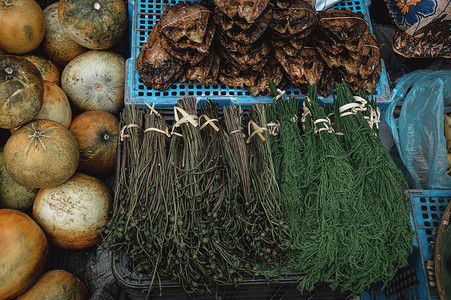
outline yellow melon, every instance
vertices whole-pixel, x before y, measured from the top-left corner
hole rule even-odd
[[[70,104],[68,99],[64,91],[60,87],[53,83],[44,80],[44,99],[43,104],[39,113],[34,119],[46,119],[55,121],[61,124],[66,128],[69,128],[72,120],[72,112]]]
[[[77,142],[70,131],[57,122],[49,120],[34,120],[18,129],[8,140],[5,146],[3,154],[3,161],[9,175],[18,183],[23,186],[31,188],[40,188],[57,186],[68,180],[75,172],[78,166],[79,160],[79,150]]]
[[[57,66],[51,61],[48,59],[39,56],[27,54],[27,55],[22,56],[35,65],[39,70],[42,76],[44,81],[49,81],[59,86],[60,84],[61,77],[61,73]]]
[[[30,209],[38,192],[38,189],[27,188],[22,186],[18,184],[9,176],[3,163],[3,147],[0,146],[0,208],[6,208],[15,209],[23,211]]]
[[[1,245],[0,250],[0,299],[7,299],[15,297],[27,290],[38,278],[44,269],[48,253],[48,243],[45,234],[32,218],[24,213],[17,210],[7,209],[0,209],[0,241]]]
[[[32,0],[0,0],[0,48],[11,54],[24,54],[35,50],[40,44],[44,37],[46,25],[44,15],[42,10],[36,1]]]
[[[76,300],[83,300],[88,299],[88,291],[84,283],[70,273],[64,270],[57,269],[46,272],[42,275],[31,288],[17,298],[19,300],[30,300],[53,299]]]

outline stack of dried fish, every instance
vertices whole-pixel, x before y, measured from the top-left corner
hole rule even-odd
[[[354,92],[362,88],[369,93],[374,93],[381,74],[380,44],[370,32],[369,26],[362,14],[339,10],[328,10],[317,13],[315,9],[315,0],[236,0],[232,1],[214,0],[214,5],[208,8],[202,4],[179,2],[168,10],[151,32],[147,42],[143,45],[137,61],[137,68],[142,80],[148,87],[160,90],[167,90],[175,81],[192,83],[197,82],[207,85],[215,84],[218,80],[232,87],[246,88],[255,96],[269,93],[268,77],[274,82],[276,87],[283,88],[289,81],[306,93],[309,86],[316,85],[319,94],[326,97],[330,95],[336,81],[344,79]]]
[[[216,83],[219,70],[219,56],[210,48],[216,31],[216,27],[212,20],[211,11],[206,7],[197,3],[186,3],[180,2],[174,6],[162,17],[160,21],[153,29],[147,42],[143,47],[138,58],[138,71],[146,86],[165,91],[177,79],[181,82],[199,82],[203,84]]]
[[[272,18],[273,9],[268,0],[236,1],[230,1],[214,0],[215,6],[214,20],[218,27],[218,31],[217,35],[220,47],[219,52],[222,58],[219,79],[230,86],[239,87],[246,86],[253,95],[269,93],[267,78],[270,77],[278,86],[283,80],[283,75],[282,70],[276,61],[272,58],[273,54],[271,45],[269,41],[269,37],[266,33]]]
[[[317,19],[315,7],[308,2],[303,0],[283,1],[277,0],[274,5],[273,20],[270,27],[274,35],[273,35],[277,45],[281,42],[289,47],[293,51],[298,51],[302,49],[305,39],[317,25]]]
[[[332,89],[333,83],[331,72],[319,57],[315,49],[306,43],[308,37],[317,24],[317,17],[315,7],[310,2],[302,0],[275,0],[274,5],[273,20],[271,24],[271,29],[273,33],[272,43],[275,49],[276,58],[282,66],[291,82],[306,92],[309,85],[318,84],[320,91],[325,95],[330,93]]]
[[[143,46],[137,60],[137,70],[143,82],[147,87],[159,90],[166,90],[173,84],[186,69],[187,65],[184,61],[179,60],[171,56],[161,45],[161,39],[162,35],[158,30],[162,24],[160,20],[152,31],[147,41]]]
[[[344,78],[350,88],[355,92],[361,88],[365,89],[368,93],[374,93],[381,74],[380,45],[374,36],[370,32],[369,26],[362,15],[354,12],[338,10],[319,11],[318,17],[319,30],[315,31],[314,38],[315,47],[322,59],[339,77]]]

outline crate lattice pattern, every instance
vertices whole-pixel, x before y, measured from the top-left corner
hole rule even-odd
[[[436,237],[436,230],[440,223],[443,214],[451,199],[451,191],[412,191],[411,195],[412,215],[412,220],[416,235],[413,252],[409,257],[409,266],[399,270],[389,287],[386,288],[384,295],[388,300],[403,299],[415,300],[426,299],[439,300],[438,292],[435,286],[434,270],[430,265],[434,255],[434,249]]]

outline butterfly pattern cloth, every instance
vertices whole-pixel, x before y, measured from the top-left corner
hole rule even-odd
[[[395,33],[393,39],[393,47],[395,52],[406,57],[416,58],[437,57],[451,57],[451,0],[385,0],[396,27]]]

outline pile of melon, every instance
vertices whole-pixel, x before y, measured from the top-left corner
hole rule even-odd
[[[49,250],[49,244],[66,249],[83,249],[97,245],[102,240],[98,230],[107,223],[110,213],[113,194],[104,181],[115,173],[117,139],[119,127],[118,114],[123,106],[125,75],[125,59],[113,49],[124,37],[128,24],[126,10],[123,0],[61,0],[42,10],[35,0],[0,0],[0,242],[0,299],[42,299],[64,294],[67,299],[87,299],[89,293],[85,286],[78,278],[62,270],[54,270],[41,275],[44,269]]]
[[[0,247],[0,285],[0,299],[10,299],[19,296],[17,299],[68,299],[81,300],[88,299],[88,290],[84,283],[78,278],[66,271],[62,270],[52,270],[41,275],[45,267],[46,261],[49,254],[49,245],[46,236],[37,223],[30,217],[26,214],[20,211],[11,209],[0,209],[0,239],[2,242],[2,247]]]

